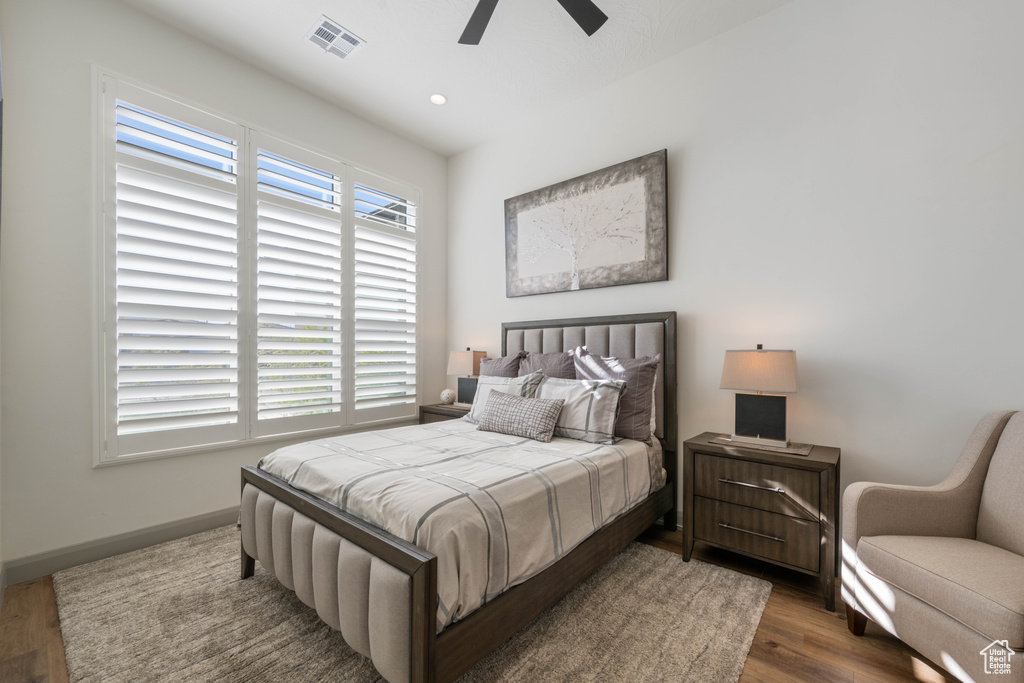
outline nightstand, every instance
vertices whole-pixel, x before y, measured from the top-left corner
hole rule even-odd
[[[458,406],[450,404],[435,404],[433,405],[423,405],[419,406],[419,424],[444,421],[461,418],[469,412],[470,408],[467,406]]]
[[[696,540],[818,577],[827,610],[835,611],[834,579],[839,565],[837,522],[839,511],[838,487],[840,452],[838,448],[814,446],[807,456],[710,443],[719,434],[707,432],[684,442],[683,457],[683,559],[689,561]]]

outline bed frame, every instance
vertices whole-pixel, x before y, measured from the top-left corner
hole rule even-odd
[[[659,439],[664,447],[667,482],[663,488],[613,522],[601,528],[543,572],[498,596],[465,618],[436,633],[437,583],[436,556],[286,484],[283,480],[249,466],[242,468],[242,508],[241,579],[253,576],[256,559],[342,635],[352,648],[370,657],[378,671],[390,682],[451,682],[542,613],[661,518],[667,528],[676,529],[675,496],[676,468],[676,358],[675,312],[506,323],[502,325],[502,355],[524,349],[533,352],[568,350],[584,344],[595,354],[634,357],[662,353],[656,395]]]

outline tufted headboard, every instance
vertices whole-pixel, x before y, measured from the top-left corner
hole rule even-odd
[[[502,356],[522,350],[544,353],[572,350],[579,346],[586,346],[591,353],[606,356],[636,358],[661,354],[662,360],[658,367],[655,391],[657,418],[656,435],[667,450],[675,451],[677,433],[676,384],[676,312],[663,312],[502,323]]]

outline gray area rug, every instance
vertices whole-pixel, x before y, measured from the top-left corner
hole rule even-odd
[[[54,583],[71,682],[198,681],[368,682],[381,680],[368,660],[351,650],[341,637],[257,564],[256,576],[242,582],[238,577],[239,537],[235,527],[227,527],[55,573]],[[684,564],[679,555],[635,542],[467,674],[460,681],[737,681],[772,586],[768,582],[694,560]]]

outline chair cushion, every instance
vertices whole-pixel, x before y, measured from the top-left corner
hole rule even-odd
[[[1018,412],[1011,417],[1000,436],[990,462],[981,497],[977,526],[977,540],[1020,554],[1024,554],[1024,498],[1021,494],[1024,489],[1024,412]]]
[[[858,561],[875,576],[898,587],[992,640],[1008,640],[1011,648],[1024,649],[1024,558],[1001,548],[970,539],[938,537],[902,536],[861,537],[857,549]]]

